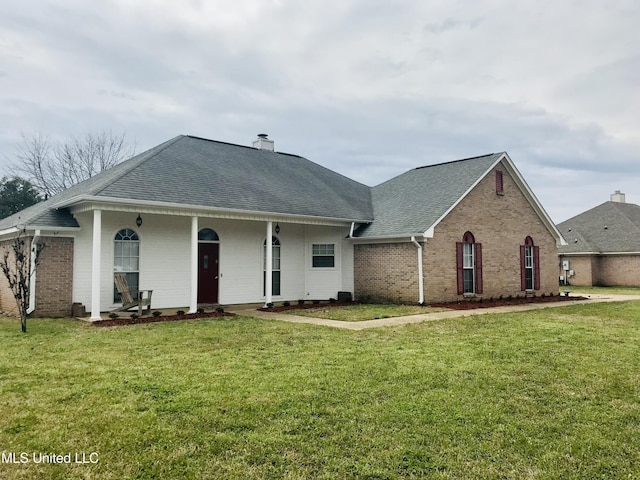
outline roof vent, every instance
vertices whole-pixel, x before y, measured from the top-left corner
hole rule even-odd
[[[269,139],[267,134],[262,133],[257,135],[258,139],[254,140],[252,146],[257,149],[263,150],[274,151],[274,141]]]
[[[622,203],[626,203],[625,198],[625,194],[620,192],[620,190],[616,190],[615,193],[610,196],[610,200],[613,202]]]

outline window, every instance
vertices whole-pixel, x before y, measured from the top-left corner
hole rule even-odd
[[[281,295],[281,245],[279,239],[273,235],[272,240],[272,295]],[[263,245],[263,295],[266,295],[266,256],[267,254],[266,239]]]
[[[198,233],[198,239],[199,241],[208,242],[215,242],[219,241],[219,237],[215,231],[209,228],[202,228]]]
[[[312,267],[317,268],[333,268],[335,265],[335,244],[312,244]]]
[[[123,274],[131,291],[137,291],[139,287],[139,238],[136,232],[130,229],[122,229],[115,235],[114,244],[114,274]],[[121,303],[120,295],[114,283],[114,303]]]
[[[499,196],[504,194],[503,173],[501,170],[497,170],[496,173],[496,192]]]
[[[456,243],[457,290],[458,295],[466,294],[483,293],[482,268],[482,245],[475,242],[475,238],[471,232],[466,232],[463,237],[463,241]]]
[[[529,236],[527,236],[523,245],[520,246],[521,266],[521,290],[540,290],[540,285],[539,252],[539,247],[534,245],[533,239]]]

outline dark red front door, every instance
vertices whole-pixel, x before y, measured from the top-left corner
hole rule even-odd
[[[215,243],[200,243],[198,247],[199,268],[198,279],[198,303],[218,303],[218,289],[219,267],[219,244]]]

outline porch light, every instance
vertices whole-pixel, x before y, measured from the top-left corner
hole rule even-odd
[[[139,214],[136,219],[136,224],[138,227],[142,227],[141,226],[143,222],[142,218],[141,218],[140,214]]]
[[[280,233],[280,228],[278,222],[275,227],[275,233],[278,234]]]

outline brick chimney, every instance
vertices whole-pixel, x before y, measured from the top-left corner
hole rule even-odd
[[[258,139],[254,140],[252,146],[257,149],[263,150],[274,151],[274,141],[269,139],[267,134],[262,133],[257,135]]]
[[[610,201],[620,203],[626,203],[625,198],[625,194],[620,192],[620,190],[616,190],[610,197]]]

